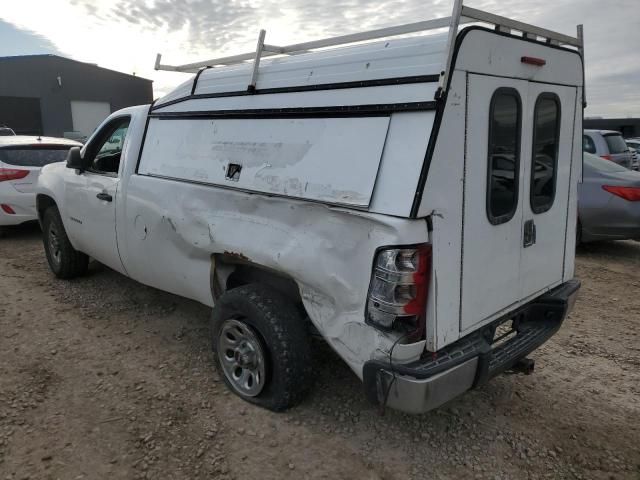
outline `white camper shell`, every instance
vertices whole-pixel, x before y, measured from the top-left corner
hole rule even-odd
[[[213,306],[214,351],[226,382],[241,397],[269,408],[287,408],[300,398],[310,369],[306,322],[320,334],[362,380],[371,401],[409,412],[425,412],[509,369],[521,367],[526,356],[555,333],[573,305],[579,284],[574,278],[577,181],[581,176],[583,87],[582,34],[574,38],[466,7],[457,0],[452,17],[284,47],[268,45],[262,30],[255,52],[179,66],[156,64],[156,68],[196,74],[152,105],[118,111],[105,121],[68,169],[46,168],[41,177],[38,201],[47,241],[46,208],[57,207],[71,246],[139,281]],[[88,166],[111,131],[125,122],[127,129],[116,171],[107,175]],[[87,203],[73,201],[83,176],[105,198],[85,196]]]

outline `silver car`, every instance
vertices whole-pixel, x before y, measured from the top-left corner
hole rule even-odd
[[[578,207],[578,243],[603,240],[640,239],[640,172],[631,171],[615,163],[585,152],[584,154],[583,183],[578,185],[579,196]]]
[[[584,130],[583,141],[583,151],[597,155],[607,160],[612,161],[629,169],[634,169],[634,165],[633,156],[620,132],[607,130]]]
[[[629,148],[633,155],[633,161],[637,168],[632,168],[635,170],[640,170],[640,138],[631,138],[629,139],[625,139],[625,142]]]

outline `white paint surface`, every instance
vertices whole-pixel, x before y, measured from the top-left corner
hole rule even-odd
[[[149,124],[139,169],[141,174],[198,182],[234,188],[360,207],[369,206],[389,123],[389,117],[364,118],[250,119],[152,119]],[[230,164],[242,165],[238,180],[227,179],[227,170]]]

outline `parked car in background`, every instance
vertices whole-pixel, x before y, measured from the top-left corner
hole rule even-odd
[[[583,139],[583,151],[600,156],[606,160],[612,161],[629,169],[634,167],[633,157],[620,132],[607,130],[584,130]]]
[[[629,139],[625,139],[625,142],[632,152],[634,156],[633,162],[636,167],[634,170],[640,170],[640,138],[631,138]]]
[[[16,135],[14,131],[10,128],[5,125],[0,125],[0,136],[14,136]]]
[[[630,147],[629,149],[632,155],[632,170],[640,170],[640,166],[639,155],[637,149]]]
[[[637,151],[640,151],[640,138],[627,138],[629,139],[625,139],[625,143],[626,143],[628,147],[632,148]]]
[[[579,218],[577,235],[578,243],[602,240],[640,239],[640,172],[631,171],[615,163],[589,153],[584,153],[583,181],[578,187],[579,192],[578,211]]]
[[[0,136],[0,236],[4,227],[11,225],[16,225],[29,221],[37,220],[35,187],[41,168],[47,164],[64,161],[70,148],[82,145],[74,140],[46,137],[20,136]]]

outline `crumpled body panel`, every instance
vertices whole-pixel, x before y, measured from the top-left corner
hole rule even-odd
[[[425,220],[410,220],[330,207],[321,204],[240,192],[215,187],[136,175],[127,178],[127,196],[118,198],[118,241],[122,258],[130,275],[143,283],[211,305],[214,301],[210,288],[211,260],[213,254],[233,254],[254,264],[283,273],[295,281],[308,314],[318,330],[358,375],[362,375],[362,364],[368,359],[386,357],[398,336],[381,332],[365,323],[366,302],[375,252],[379,247],[423,243],[429,239]],[[394,358],[406,361],[419,355],[425,343],[394,348]]]

